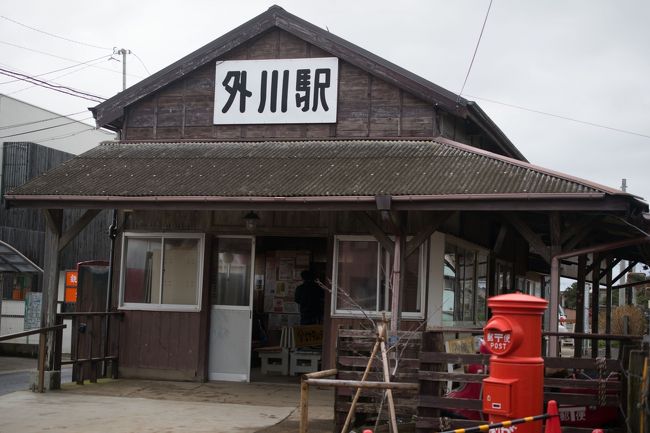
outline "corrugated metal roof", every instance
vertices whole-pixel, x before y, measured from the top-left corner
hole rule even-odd
[[[402,195],[423,195],[568,194],[617,193],[612,189],[540,168],[533,165],[441,139],[416,141],[393,140],[305,141],[219,142],[107,142],[65,163],[53,170],[8,193],[16,196],[37,195],[139,197],[150,196],[299,197]]]

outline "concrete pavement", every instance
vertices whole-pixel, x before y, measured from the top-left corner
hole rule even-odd
[[[269,383],[228,383],[224,382],[196,383],[130,380],[102,380],[98,383],[82,385],[65,384],[62,390],[40,394],[22,391],[0,396],[0,432],[67,432],[71,433],[118,432],[178,432],[251,433],[255,432],[274,433],[298,431],[300,389],[298,384]],[[333,391],[329,389],[310,389],[310,433],[332,432],[333,404]]]

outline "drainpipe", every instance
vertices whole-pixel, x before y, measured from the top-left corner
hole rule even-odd
[[[106,313],[110,312],[111,305],[114,270],[114,264],[115,242],[117,235],[117,218],[118,210],[113,208],[112,224],[109,227],[108,234],[111,241],[110,248],[108,276],[105,310]],[[104,318],[105,323],[104,330],[104,350],[103,356],[107,357],[109,353],[109,336],[110,316],[107,314]],[[104,377],[107,373],[107,361],[104,359],[102,370]]]

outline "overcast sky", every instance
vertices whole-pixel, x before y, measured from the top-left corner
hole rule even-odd
[[[650,138],[554,118],[490,101],[499,102],[650,136],[650,1],[544,1],[494,0],[480,46],[463,95],[477,102],[532,163],[618,188],[622,178],[628,178],[628,191],[650,200]],[[103,48],[96,48],[58,39],[0,18],[0,67],[35,76],[98,58],[90,67],[79,66],[40,77],[90,93],[108,98],[122,89],[121,62],[109,59],[113,47],[131,49],[153,73],[266,10],[273,2],[257,1],[115,1],[107,2],[26,0],[1,3],[0,15],[43,31]],[[461,90],[490,0],[460,1],[403,0],[399,1],[287,1],[277,0],[277,4],[294,14],[456,93]],[[95,103],[41,88],[22,83],[4,83],[11,79],[0,75],[0,92],[62,114],[79,113]],[[149,75],[138,59],[128,56],[128,86]],[[90,112],[73,116],[92,123]]]

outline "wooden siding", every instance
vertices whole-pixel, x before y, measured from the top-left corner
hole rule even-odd
[[[201,313],[149,311],[126,311],[121,323],[119,348],[120,374],[126,377],[131,376],[183,380],[204,380],[203,364],[200,338],[203,334],[201,331]]]
[[[215,139],[224,140],[235,139],[361,137],[430,137],[438,135],[436,124],[436,112],[431,104],[421,100],[393,85],[379,79],[344,61],[340,61],[338,119],[337,124],[245,125],[213,125],[215,62],[203,67],[156,93],[130,106],[127,111],[124,139],[131,140],[200,139]],[[272,29],[250,42],[228,53],[222,60],[259,59],[310,58],[331,56],[332,55],[282,30]]]
[[[74,155],[29,142],[6,142],[3,147],[2,170],[2,195],[11,188],[18,186],[72,158]],[[39,266],[44,266],[44,248],[45,220],[41,209],[25,208],[17,208],[5,209],[4,199],[0,199],[0,239],[10,244]],[[110,211],[103,211],[63,250],[60,262],[62,270],[74,268],[78,262],[92,260],[108,260],[109,242],[107,231],[111,217]],[[63,230],[67,230],[85,211],[81,209],[65,209],[64,214]]]
[[[341,59],[339,65],[339,86],[337,124],[213,125],[215,77],[215,62],[199,68],[177,81],[127,107],[123,132],[123,140],[233,140],[286,139],[361,138],[380,138],[397,137],[412,138],[441,136],[473,146],[502,154],[503,150],[475,124],[469,119],[436,109],[433,105]],[[241,60],[330,57],[331,54],[280,29],[272,29],[223,56],[220,60]]]

